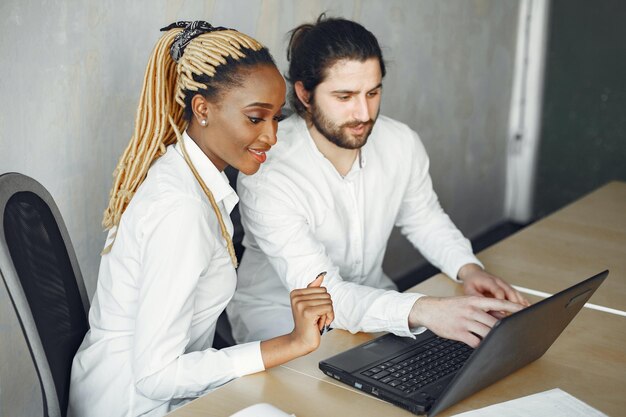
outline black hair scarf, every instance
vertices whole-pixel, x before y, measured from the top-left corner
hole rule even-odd
[[[174,28],[181,28],[185,29],[176,36],[170,50],[170,55],[175,62],[178,62],[182,56],[186,47],[192,39],[202,34],[215,31],[228,30],[232,30],[224,27],[215,27],[205,21],[178,21],[160,29],[160,31],[168,31]]]

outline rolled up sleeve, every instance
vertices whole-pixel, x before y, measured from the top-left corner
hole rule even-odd
[[[325,245],[317,239],[310,226],[311,221],[308,217],[305,208],[299,208],[290,195],[282,187],[268,186],[266,182],[248,176],[245,181],[240,181],[238,186],[242,219],[247,234],[254,236],[254,242],[266,256],[287,290],[306,287],[321,271],[327,271],[323,283],[332,297],[335,316],[333,327],[344,329],[354,333],[361,331],[368,332],[388,331],[403,336],[413,336],[408,324],[409,312],[420,294],[403,294],[393,291],[378,289],[343,280],[339,269],[327,254]]]
[[[413,144],[415,148],[411,169],[411,178],[406,189],[400,209],[396,218],[396,224],[411,243],[423,254],[426,259],[452,279],[458,282],[457,276],[460,268],[466,264],[473,263],[483,267],[482,263],[474,256],[470,242],[463,235],[443,210],[433,189],[431,178],[429,174],[429,160],[424,148],[416,133],[412,132],[414,139]]]

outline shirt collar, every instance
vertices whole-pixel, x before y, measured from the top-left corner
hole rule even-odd
[[[182,135],[182,139],[190,159],[202,179],[213,195],[216,203],[223,201],[227,212],[230,213],[239,200],[238,196],[231,186],[225,173],[219,171],[211,161],[185,131]],[[184,158],[180,146],[177,142],[174,147],[179,154]]]
[[[306,122],[305,119],[296,114],[298,129],[307,140],[308,145],[318,157],[323,159],[326,163],[336,171],[336,170],[332,164],[318,149],[311,135]],[[372,133],[368,139],[368,141],[364,146],[360,148],[360,151],[351,169],[345,178],[351,176],[354,172],[358,172],[366,166],[367,155],[369,151],[370,145],[374,131]],[[374,124],[374,129],[376,125]]]

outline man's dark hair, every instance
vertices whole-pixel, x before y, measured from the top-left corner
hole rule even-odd
[[[371,58],[378,58],[383,78],[386,72],[381,49],[375,36],[361,25],[355,22],[340,18],[327,18],[323,12],[314,24],[302,24],[291,31],[287,54],[289,69],[286,78],[291,83],[290,101],[295,111],[302,116],[306,113],[306,109],[295,94],[294,85],[297,81],[301,81],[304,87],[311,95],[312,101],[315,87],[323,82],[327,74],[327,70],[338,61],[343,59],[356,60],[363,62]]]

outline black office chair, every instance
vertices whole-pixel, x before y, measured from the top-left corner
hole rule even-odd
[[[41,387],[44,406],[44,417],[65,417],[67,413],[71,367],[73,358],[88,329],[87,315],[89,304],[80,270],[68,233],[60,213],[52,197],[44,187],[32,178],[16,173],[0,174],[0,275],[11,300],[29,348]]]

